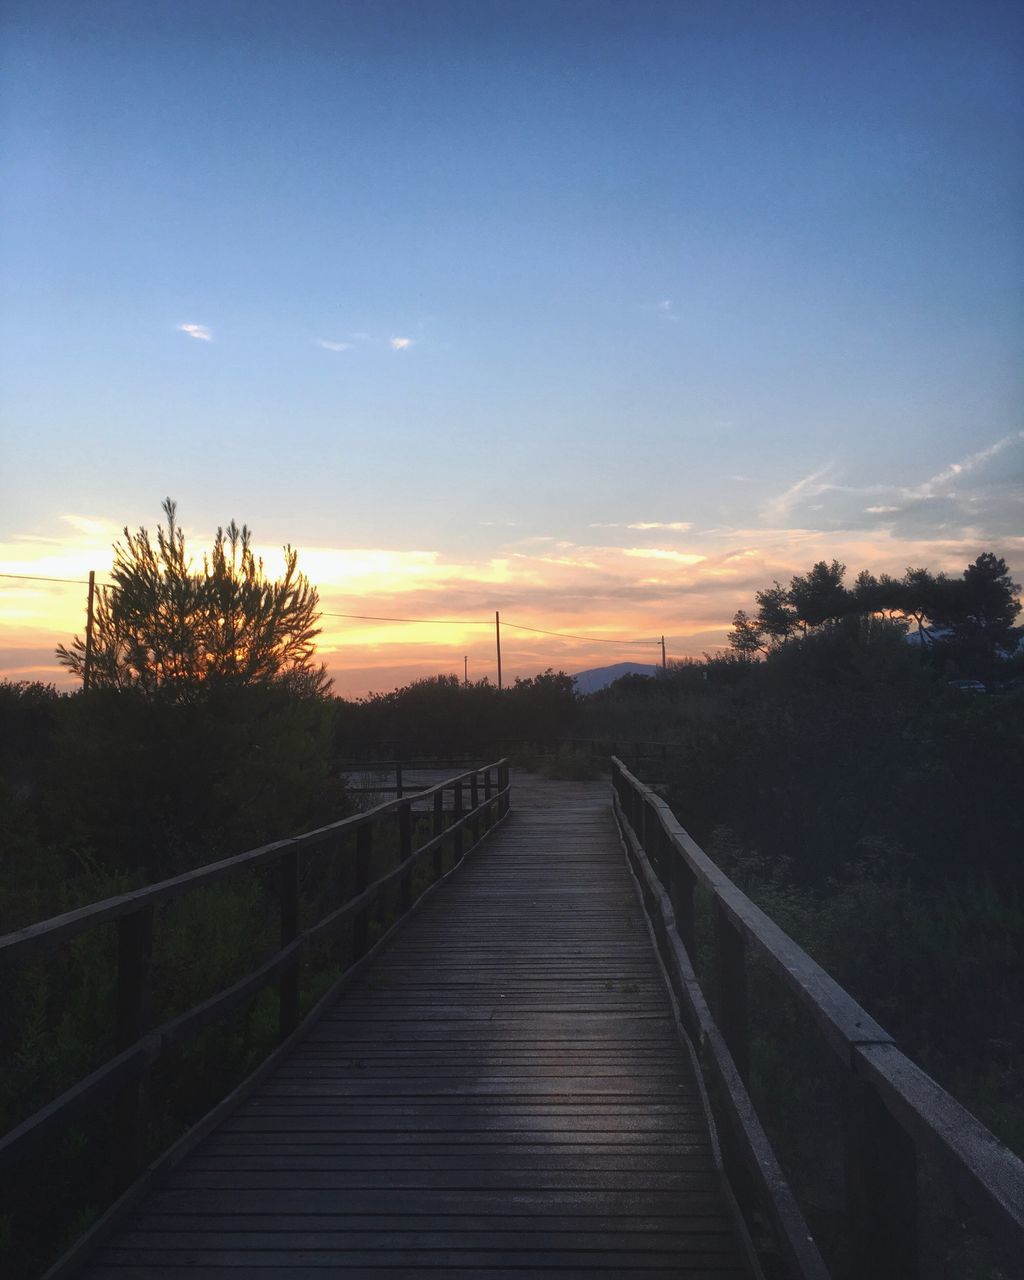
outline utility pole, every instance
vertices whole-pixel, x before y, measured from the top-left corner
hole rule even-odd
[[[89,571],[88,587],[87,618],[85,653],[83,675],[83,688],[89,690],[91,683],[93,652],[94,606],[95,582],[95,571]]]
[[[503,686],[502,681],[501,647],[500,638],[500,614],[496,609],[495,616],[496,637],[497,671],[498,689],[501,690]]]
[[[667,673],[667,664],[665,638],[662,634],[661,641],[662,669],[663,673]]]
[[[468,655],[464,655],[464,686],[468,687]]]

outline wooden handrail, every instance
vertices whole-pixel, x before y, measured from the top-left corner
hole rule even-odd
[[[685,743],[655,740],[637,740],[609,737],[598,738],[574,738],[554,737],[548,738],[493,741],[485,746],[491,750],[500,750],[503,755],[512,756],[521,753],[534,754],[537,747],[550,748],[555,754],[564,749],[587,752],[593,757],[604,758],[621,753],[636,759],[667,759],[672,753],[685,751]],[[393,772],[397,769],[435,769],[461,763],[463,758],[454,756],[434,758],[425,755],[420,749],[421,744],[408,743],[409,754],[400,754],[402,744],[386,741],[377,745],[388,749],[388,755],[373,759],[352,760],[339,765],[340,773],[381,772]],[[549,754],[546,750],[539,754]]]
[[[916,1227],[916,1163],[919,1150],[937,1158],[953,1175],[958,1189],[997,1235],[1020,1256],[1024,1248],[1024,1163],[959,1103],[900,1051],[889,1034],[833,979],[726,876],[684,830],[666,803],[615,758],[611,761],[615,809],[638,873],[661,952],[691,1027],[710,1051],[719,1085],[725,1083],[729,1094],[727,1124],[749,1105],[741,1075],[746,1055],[745,952],[751,948],[812,1016],[817,1029],[836,1054],[842,1070],[847,1194],[854,1244],[861,1252],[859,1274],[902,1280],[918,1274]],[[714,955],[718,994],[713,1020],[694,969],[694,886],[698,883],[710,893],[715,924]],[[770,1197],[779,1172],[758,1158],[748,1123],[738,1142],[761,1189]],[[818,1275],[813,1258],[798,1267],[799,1275]]]
[[[390,800],[370,810],[288,840],[274,842],[129,893],[81,908],[0,938],[0,960],[22,960],[59,945],[96,926],[117,920],[119,929],[117,989],[121,1040],[127,1030],[129,1043],[119,1044],[116,1055],[0,1138],[0,1168],[7,1167],[86,1104],[115,1092],[133,1105],[115,1108],[115,1126],[121,1112],[135,1142],[140,1126],[138,1084],[156,1061],[169,1049],[219,1021],[277,980],[280,985],[282,1039],[291,1032],[298,1019],[298,966],[304,952],[327,937],[345,920],[366,921],[369,908],[384,891],[396,885],[401,889],[401,914],[411,906],[411,873],[418,863],[433,854],[435,875],[441,874],[443,848],[450,839],[458,860],[462,853],[462,831],[472,823],[475,844],[481,817],[486,817],[484,835],[509,811],[509,762],[505,759],[455,776],[416,794],[415,801],[432,796],[433,834],[423,845],[412,848],[412,798]],[[240,870],[249,870],[278,861],[287,872],[281,879],[281,946],[269,959],[241,979],[153,1030],[141,1034],[135,1009],[141,1004],[139,955],[127,943],[139,932],[134,923],[144,918],[147,939],[153,908]],[[318,848],[329,840],[353,832],[369,835],[374,822],[397,814],[399,829],[399,865],[370,883],[358,884],[355,895],[305,930],[298,929],[298,859],[300,852]],[[484,798],[479,801],[473,786],[475,806],[461,813],[462,786],[484,775]],[[447,788],[455,791],[456,809],[444,811],[442,798]],[[444,812],[452,814],[452,823],[444,825]]]
[[[360,813],[292,838],[273,842],[133,891],[67,912],[0,937],[0,962],[19,960],[62,943],[96,926],[134,913],[143,907],[159,905],[239,871],[277,861],[289,850],[305,849],[341,836],[396,812],[407,801],[396,797]],[[414,794],[417,800],[424,800],[470,778],[477,771],[470,770]],[[508,764],[503,760],[484,767],[493,770]]]

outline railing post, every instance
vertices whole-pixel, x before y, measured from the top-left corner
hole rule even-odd
[[[729,918],[717,897],[714,903],[714,962],[717,1000],[716,1019],[741,1077],[747,1079],[748,1059],[747,1016],[747,987],[745,961],[745,939]]]
[[[483,771],[483,780],[484,800],[486,806],[484,816],[484,830],[489,831],[494,822],[494,818],[492,807],[489,803],[492,797],[492,779],[490,767]]]
[[[471,824],[472,840],[474,845],[479,842],[481,833],[481,820],[479,812],[479,786],[478,775],[475,771],[470,778],[470,806],[474,815]]]
[[[454,813],[453,819],[454,823],[458,823],[464,814],[463,801],[463,783],[459,781],[454,784],[453,790],[454,794],[454,803],[453,807]],[[455,865],[461,861],[463,854],[463,832],[461,828],[453,835],[453,854]]]
[[[509,767],[507,761],[503,761],[499,766],[498,783],[500,792],[502,793],[499,803],[499,816],[502,818],[506,817],[509,810],[509,798],[507,792],[509,784]]]
[[[650,801],[644,798],[641,803],[641,815],[642,833],[638,833],[646,855],[658,878],[664,885],[664,879],[661,855],[661,851],[658,840],[660,828],[654,808]]]
[[[299,933],[300,880],[299,871],[299,853],[297,848],[292,848],[282,855],[279,866],[279,901],[280,945],[282,949],[291,943]],[[280,976],[278,982],[279,1012],[279,1038],[283,1041],[298,1026],[300,1001],[300,965],[297,958]]]
[[[395,769],[396,783],[396,795],[398,799],[403,798],[403,767],[401,761],[396,761]]]
[[[444,793],[442,788],[434,793],[433,802],[432,836],[437,839],[444,831]],[[433,865],[435,881],[444,875],[444,851],[443,844],[436,847],[433,853]]]
[[[401,805],[398,811],[399,835],[399,858],[401,863],[407,863],[412,854],[411,801],[407,801]],[[412,900],[411,867],[401,879],[400,884],[400,914],[404,914],[411,908]]]
[[[117,973],[115,997],[115,1050],[120,1053],[136,1043],[144,1032],[148,1000],[154,912],[152,907],[145,907],[119,918],[117,928]],[[115,1100],[113,1118],[113,1148],[115,1165],[121,1178],[128,1181],[142,1168],[146,1138],[147,1104],[145,1080],[137,1078],[120,1090]]]
[[[696,967],[695,902],[695,876],[680,850],[670,843],[669,854],[671,869],[671,888],[670,892],[678,933],[692,965]]]
[[[844,1063],[842,1070],[841,1095],[843,1115],[846,1194],[854,1280],[916,1280],[919,1276],[917,1162],[914,1143],[889,1113],[875,1088],[856,1077]]]
[[[354,896],[358,896],[368,887],[373,844],[373,832],[372,823],[368,822],[358,828],[356,834],[355,876]],[[367,905],[356,915],[353,926],[353,959],[358,960],[367,951],[369,910]]]

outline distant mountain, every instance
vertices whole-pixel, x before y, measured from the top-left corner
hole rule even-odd
[[[657,665],[622,662],[608,666],[585,670],[575,675],[576,689],[579,694],[589,694],[605,688],[616,680],[626,675],[656,676],[659,669]]]

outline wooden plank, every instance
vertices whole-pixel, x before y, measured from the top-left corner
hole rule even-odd
[[[337,1211],[330,1213],[217,1214],[214,1221],[212,1215],[180,1213],[169,1215],[153,1212],[140,1213],[122,1240],[143,1232],[218,1233],[225,1236],[231,1233],[316,1236],[339,1232],[357,1238],[371,1236],[383,1240],[431,1235],[449,1238],[457,1232],[471,1241],[476,1238],[549,1234],[598,1236],[603,1232],[614,1238],[630,1238],[635,1248],[641,1235],[668,1236],[700,1241],[715,1237],[721,1250],[731,1241],[730,1223],[723,1217],[687,1215],[681,1226],[679,1215],[638,1214],[610,1221],[600,1216],[578,1215],[569,1228],[548,1216],[519,1214],[513,1220],[504,1215],[470,1214],[419,1215],[382,1212],[371,1217]]]
[[[656,1230],[651,1228],[607,1230],[601,1223],[591,1230],[561,1230],[546,1228],[508,1230],[504,1218],[490,1220],[496,1225],[476,1230],[432,1224],[430,1229],[382,1228],[375,1217],[356,1226],[332,1225],[314,1229],[267,1229],[262,1222],[243,1219],[245,1225],[232,1230],[210,1230],[204,1218],[196,1217],[187,1229],[177,1220],[172,1231],[162,1219],[150,1219],[122,1236],[118,1247],[125,1249],[171,1250],[225,1250],[241,1254],[246,1251],[311,1249],[321,1251],[371,1248],[378,1250],[486,1249],[513,1252],[530,1251],[585,1251],[615,1249],[635,1251],[638,1245],[653,1251],[712,1254],[731,1253],[734,1244],[728,1231]]]
[[[705,1267],[683,1268],[678,1261],[667,1267],[645,1267],[634,1260],[634,1265],[627,1270],[618,1267],[606,1268],[597,1264],[587,1266],[582,1273],[590,1280],[620,1280],[624,1274],[634,1274],[655,1280],[685,1280],[688,1276],[713,1280],[747,1280],[747,1271],[726,1267],[710,1272]],[[193,1280],[226,1275],[228,1269],[223,1266],[195,1266],[188,1263],[164,1265],[148,1262],[142,1265],[120,1265],[110,1268],[90,1268],[86,1276],[110,1276],[112,1280],[184,1280],[185,1275]],[[467,1266],[455,1265],[443,1268],[444,1280],[549,1280],[558,1280],[567,1273],[564,1269],[556,1265],[520,1268]],[[422,1258],[410,1266],[393,1266],[345,1267],[345,1280],[423,1280],[424,1270]],[[258,1274],[278,1280],[324,1280],[324,1265],[307,1266],[279,1263],[271,1268],[261,1267]],[[574,1268],[578,1277],[581,1273],[580,1268]],[[251,1264],[242,1263],[251,1270]]]
[[[101,1251],[96,1264],[117,1269],[136,1266],[216,1267],[242,1274],[272,1269],[275,1273],[282,1261],[291,1267],[337,1268],[348,1274],[353,1267],[423,1267],[422,1249],[366,1249],[342,1248],[336,1246],[325,1249],[260,1250],[250,1247],[241,1252],[230,1249],[107,1248]],[[442,1246],[431,1249],[428,1266],[434,1270],[498,1268],[518,1272],[522,1269],[543,1267],[561,1270],[589,1272],[594,1266],[636,1271],[636,1249],[576,1249],[557,1247],[544,1250],[447,1248]],[[734,1258],[728,1253],[650,1249],[644,1245],[644,1272],[661,1270],[676,1274],[697,1271],[704,1275],[718,1271],[734,1271]]]

